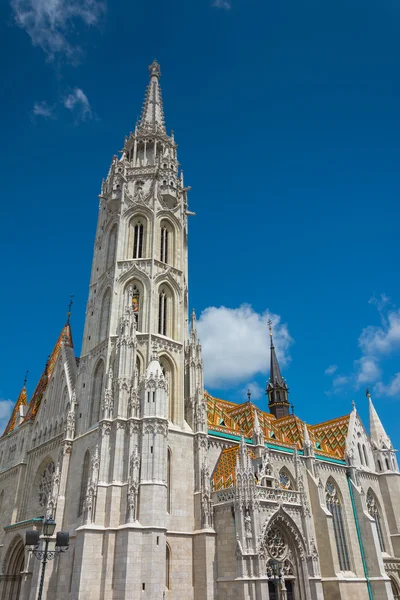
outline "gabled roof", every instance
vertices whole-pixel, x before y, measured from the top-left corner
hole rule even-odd
[[[212,476],[214,490],[224,489],[235,485],[236,481],[236,468],[237,458],[240,451],[240,445],[236,445],[232,447],[227,448],[222,451]],[[251,450],[247,450],[251,458],[255,458],[254,452]]]
[[[346,415],[332,420],[309,427],[309,429],[326,449],[330,453],[337,457],[342,459],[344,458],[346,441],[349,425],[350,415]]]
[[[5,436],[13,431],[16,425],[17,419],[20,412],[20,407],[26,405],[27,401],[27,397],[26,384],[24,383],[17,400],[9,420],[2,437]]]
[[[39,408],[44,394],[53,371],[62,346],[63,341],[66,346],[73,347],[72,334],[69,322],[67,322],[62,331],[50,355],[43,372],[30,401],[27,413],[23,422],[34,420]]]

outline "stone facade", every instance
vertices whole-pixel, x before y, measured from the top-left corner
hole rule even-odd
[[[271,337],[271,377],[268,389],[271,413],[263,413],[249,401],[239,405],[213,398],[204,391],[201,346],[197,338],[195,313],[188,320],[188,215],[188,191],[178,164],[176,140],[165,129],[158,63],[150,65],[150,78],[141,119],[125,142],[121,158],[114,157],[106,180],[102,185],[81,357],[75,358],[69,316],[28,405],[24,386],[0,443],[0,504],[1,600],[36,600],[41,565],[24,545],[25,529],[42,530],[43,516],[54,516],[58,529],[70,532],[70,548],[48,563],[44,584],[44,598],[63,600],[276,600],[392,600],[400,595],[400,476],[394,451],[370,399],[371,431],[368,436],[354,406],[350,416],[309,427],[289,412],[288,389],[281,376]]]

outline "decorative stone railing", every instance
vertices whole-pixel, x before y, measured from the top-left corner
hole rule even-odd
[[[256,495],[259,501],[266,501],[279,503],[300,504],[300,492],[291,490],[287,490],[280,488],[272,488],[256,486]],[[214,497],[214,504],[231,501],[235,499],[236,492],[236,488],[232,486],[232,487],[216,491],[213,495]]]

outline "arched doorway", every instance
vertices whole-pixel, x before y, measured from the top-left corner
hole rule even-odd
[[[307,600],[309,597],[308,572],[304,563],[305,545],[301,532],[284,510],[281,509],[264,525],[260,547],[260,553],[265,559],[265,574],[268,580],[267,584],[270,600]]]
[[[22,540],[19,536],[10,546],[10,552],[7,552],[5,559],[5,574],[3,577],[3,585],[2,600],[18,600],[20,596],[22,577],[22,572],[24,571],[25,561],[25,548]]]
[[[395,579],[390,578],[391,583],[391,587],[394,599],[395,600],[400,600],[400,594],[399,587],[395,581],[393,580]]]

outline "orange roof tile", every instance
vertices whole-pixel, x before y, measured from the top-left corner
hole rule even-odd
[[[60,335],[46,364],[45,368],[33,394],[29,404],[28,410],[23,422],[34,420],[35,418],[48,383],[51,377],[53,371],[61,348],[61,343],[64,342],[68,346],[73,347],[72,334],[69,322],[64,326]]]
[[[14,430],[21,406],[25,406],[27,402],[27,393],[25,383],[21,390],[7,425],[3,434],[1,437],[5,436],[10,433]]]

